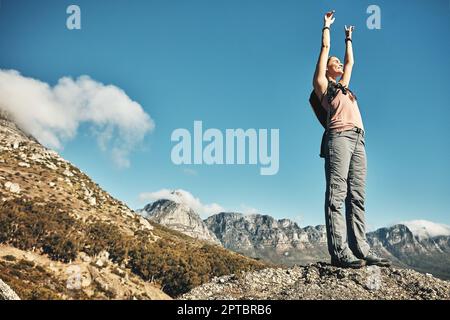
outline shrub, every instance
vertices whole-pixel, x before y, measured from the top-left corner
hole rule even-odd
[[[4,260],[9,261],[15,261],[17,260],[15,256],[11,255],[6,255],[2,257]]]

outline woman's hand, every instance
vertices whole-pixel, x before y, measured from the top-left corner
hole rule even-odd
[[[324,26],[326,27],[330,27],[332,23],[333,24],[335,20],[334,16],[335,10],[333,10],[331,11],[326,13],[324,17]]]
[[[348,28],[346,24],[345,26],[345,34],[346,38],[352,39],[352,33],[354,29],[354,26],[348,26]]]

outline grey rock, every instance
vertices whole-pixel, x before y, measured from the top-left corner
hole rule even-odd
[[[0,279],[0,300],[21,300],[19,296],[5,283]]]
[[[5,189],[13,193],[15,193],[17,194],[21,192],[21,188],[20,187],[17,183],[13,183],[9,181],[4,184]]]

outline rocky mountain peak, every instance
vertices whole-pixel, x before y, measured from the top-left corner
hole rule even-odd
[[[214,234],[209,230],[207,226],[196,212],[185,204],[166,199],[161,199],[146,205],[143,209],[138,212],[149,219],[172,229],[183,233],[196,239],[203,240],[220,245],[221,243]]]
[[[378,229],[375,231],[368,234],[369,239],[373,245],[377,246],[381,245],[386,247],[403,246],[403,247],[407,246],[413,248],[420,247],[420,244],[418,240],[407,226],[402,224],[398,224],[393,226]]]

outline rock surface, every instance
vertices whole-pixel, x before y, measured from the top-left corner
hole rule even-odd
[[[210,282],[194,289],[179,298],[189,300],[196,299],[263,299],[286,300],[309,299],[362,299],[366,300],[373,299],[400,300],[409,299],[430,300],[441,299],[450,300],[450,282],[442,280],[410,270],[370,266],[359,269],[340,269],[324,263],[317,263],[302,267],[296,266],[289,268],[269,268],[258,271],[220,277],[216,277]]]
[[[20,297],[5,283],[0,279],[0,300],[20,300]]]

